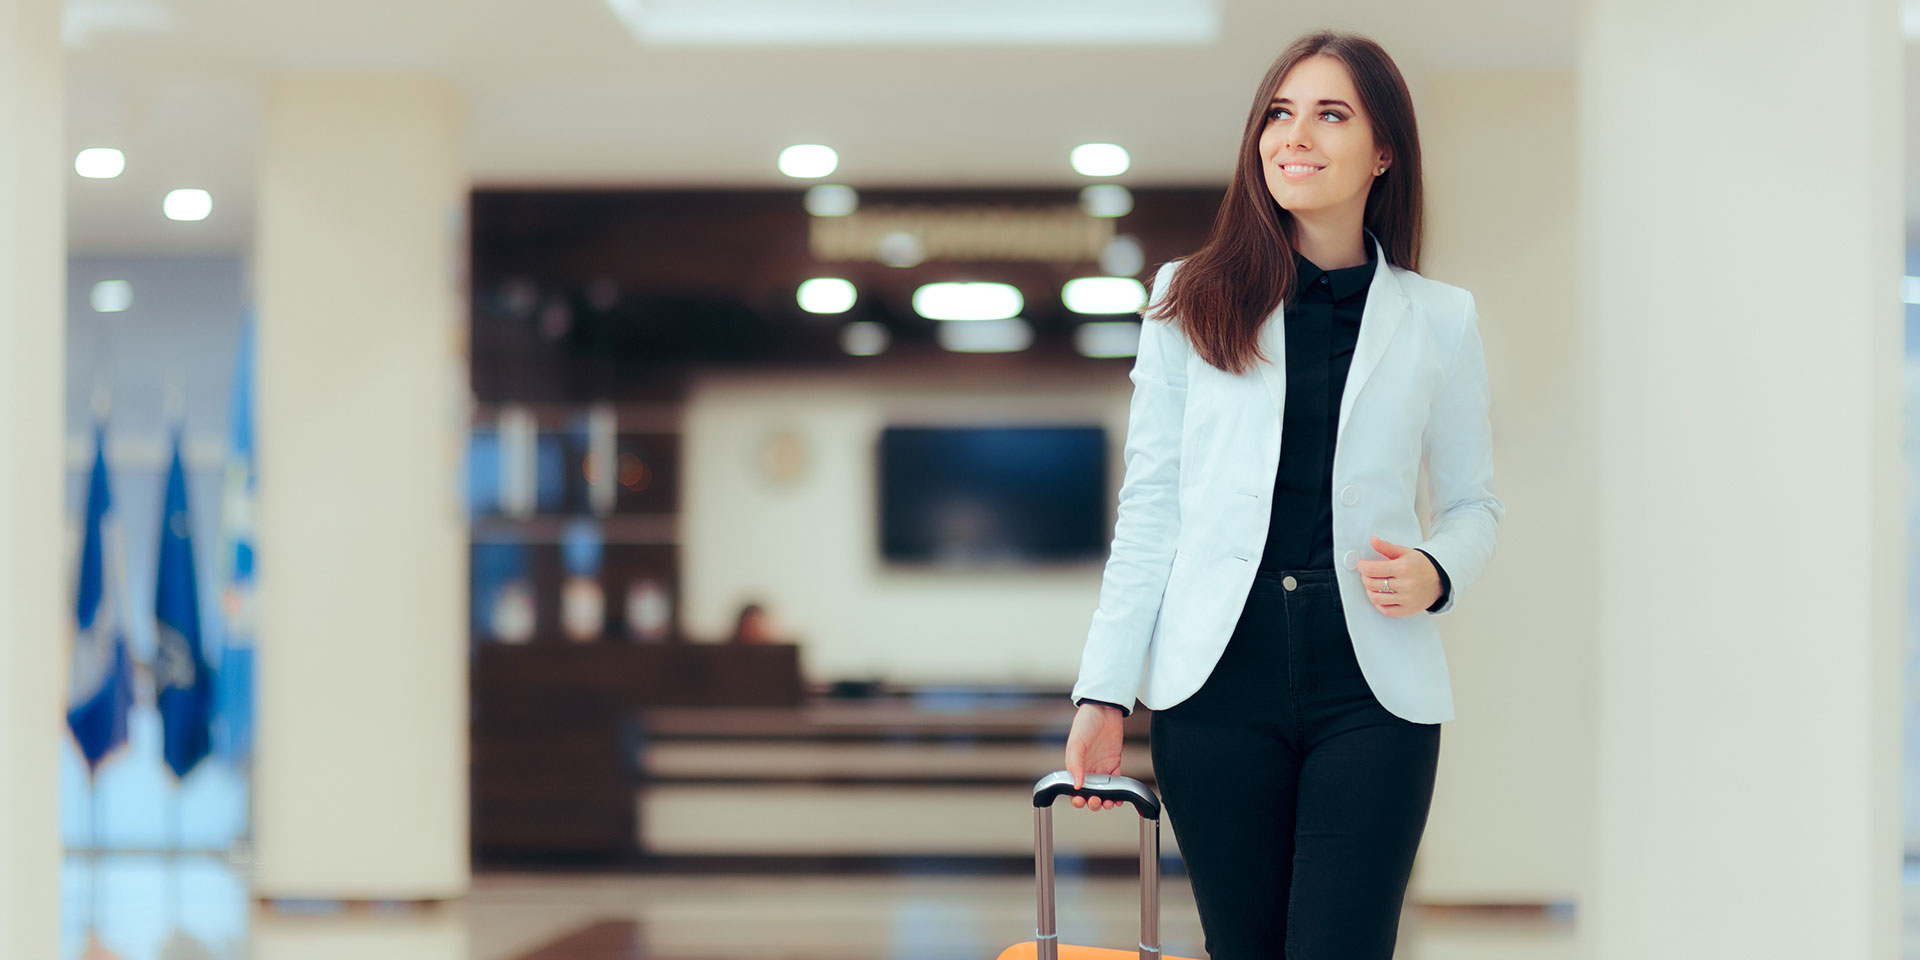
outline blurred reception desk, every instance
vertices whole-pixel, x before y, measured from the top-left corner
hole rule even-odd
[[[1064,743],[1074,711],[1065,692],[940,687],[900,690],[859,697],[832,697],[815,687],[800,706],[787,708],[653,708],[635,712],[628,740],[635,754],[637,844],[643,860],[679,867],[701,864],[816,869],[917,859],[947,859],[1031,870],[1034,842],[1031,785],[1046,773],[1063,768]],[[1087,867],[1120,871],[1137,869],[1138,819],[1129,809],[1091,813],[1056,803],[1056,852],[1061,858],[1084,857]],[[1148,712],[1140,709],[1128,720],[1122,774],[1154,783],[1146,741]],[[1162,853],[1174,852],[1173,832],[1163,824]]]
[[[617,863],[634,859],[635,711],[653,707],[727,706],[799,711],[807,701],[797,646],[789,644],[626,643],[535,642],[521,645],[477,643],[471,651],[471,818],[474,855],[481,863]]]

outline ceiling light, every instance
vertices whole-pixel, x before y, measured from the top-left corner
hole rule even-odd
[[[1079,196],[1081,209],[1091,217],[1112,218],[1124,216],[1132,210],[1133,202],[1130,190],[1117,184],[1093,184],[1082,189]]]
[[[1144,251],[1138,240],[1129,234],[1115,237],[1106,244],[1099,256],[1099,264],[1102,272],[1114,276],[1135,276],[1143,272],[1145,265]]]
[[[783,174],[797,178],[816,178],[828,176],[837,169],[837,154],[832,148],[817,144],[799,144],[785,148],[779,156],[778,167]]]
[[[210,215],[212,204],[209,192],[202,189],[175,189],[168,193],[163,202],[163,211],[168,218],[177,221],[197,221],[204,220]]]
[[[859,200],[857,192],[851,186],[822,184],[808,188],[805,194],[804,202],[805,208],[809,214],[819,217],[836,217],[850,215],[857,209]]]
[[[1026,349],[1033,341],[1033,332],[1030,324],[1021,317],[966,323],[940,324],[936,329],[936,336],[940,346],[948,351],[981,353],[990,352],[1014,352]]]
[[[1008,284],[995,282],[937,282],[923,285],[912,294],[913,309],[923,318],[934,320],[969,321],[1000,320],[1016,316],[1023,309],[1023,298],[1018,289]]]
[[[840,341],[843,351],[851,355],[860,356],[871,356],[880,354],[886,350],[890,342],[890,331],[882,324],[874,322],[861,321],[849,323],[841,328]]]
[[[856,298],[856,289],[850,281],[839,278],[813,278],[800,283],[797,293],[797,300],[802,309],[814,314],[837,314],[846,312],[854,305]]]
[[[1218,44],[1222,33],[1221,0],[982,0],[954,3],[900,2],[896,0],[869,0],[828,4],[768,0],[604,0],[637,41],[651,47],[671,45],[724,46],[757,45],[791,46],[904,45],[984,45],[1002,49],[1008,45],[1088,46],[1139,44],[1157,46]]]
[[[1108,177],[1122,175],[1129,169],[1130,159],[1127,151],[1118,145],[1109,143],[1087,143],[1073,148],[1070,155],[1070,162],[1074,170],[1083,175],[1093,177]]]
[[[123,280],[106,280],[94,284],[90,293],[90,304],[95,311],[105,313],[122,312],[130,308],[133,292],[130,282]]]
[[[908,231],[891,231],[880,238],[876,244],[876,256],[879,261],[888,265],[902,268],[915,266],[924,261],[926,253],[924,244],[918,235]]]
[[[1081,324],[1076,328],[1074,338],[1076,350],[1085,357],[1099,358],[1130,357],[1137,353],[1141,324],[1137,321],[1096,321]]]
[[[1062,301],[1070,311],[1082,314],[1107,315],[1136,313],[1146,302],[1145,288],[1139,281],[1129,277],[1084,277],[1070,280],[1062,287]]]
[[[120,150],[112,148],[88,148],[80,151],[75,158],[75,170],[82,177],[93,179],[112,179],[121,175],[125,166],[124,154]]]

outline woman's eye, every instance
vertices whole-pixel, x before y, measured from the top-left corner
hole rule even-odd
[[[1269,111],[1267,116],[1269,120],[1274,120],[1281,119],[1279,115],[1288,112],[1285,107],[1276,107]],[[1331,116],[1337,121],[1345,119],[1342,115],[1335,111],[1330,110],[1320,112],[1321,117]]]

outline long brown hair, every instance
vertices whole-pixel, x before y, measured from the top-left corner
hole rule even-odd
[[[1389,263],[1416,271],[1423,223],[1422,167],[1416,121],[1408,88],[1392,58],[1374,41],[1358,34],[1319,30],[1300,37],[1279,54],[1259,83],[1246,121],[1235,172],[1205,245],[1184,259],[1159,307],[1150,316],[1156,319],[1176,318],[1202,360],[1229,373],[1242,373],[1263,356],[1258,349],[1258,326],[1296,292],[1291,213],[1280,207],[1266,187],[1259,147],[1270,100],[1282,79],[1296,65],[1310,56],[1327,55],[1342,61],[1348,69],[1377,144],[1387,147],[1392,161],[1385,174],[1374,177],[1365,205],[1363,225],[1378,237]]]

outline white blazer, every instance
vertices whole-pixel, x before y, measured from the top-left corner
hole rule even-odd
[[[1371,231],[1377,261],[1340,406],[1331,487],[1336,579],[1358,662],[1376,698],[1393,714],[1421,724],[1448,721],[1454,714],[1447,666],[1435,617],[1453,611],[1489,565],[1506,505],[1494,494],[1488,381],[1474,298],[1470,292],[1391,265]],[[1264,321],[1258,337],[1268,359],[1242,375],[1228,374],[1200,359],[1176,325],[1146,319],[1130,378],[1133,383],[1116,525],[1072,700],[1086,697],[1165,710],[1199,690],[1228,643],[1249,593],[1264,548],[1281,445],[1286,374],[1283,304]],[[1384,559],[1371,548],[1371,536],[1428,551],[1450,577],[1449,601],[1432,613],[1390,618],[1366,599],[1356,564],[1362,559]],[[1415,508],[1416,482],[1424,458],[1429,481],[1433,533],[1424,537]],[[1157,307],[1179,261],[1161,266],[1153,284]]]

